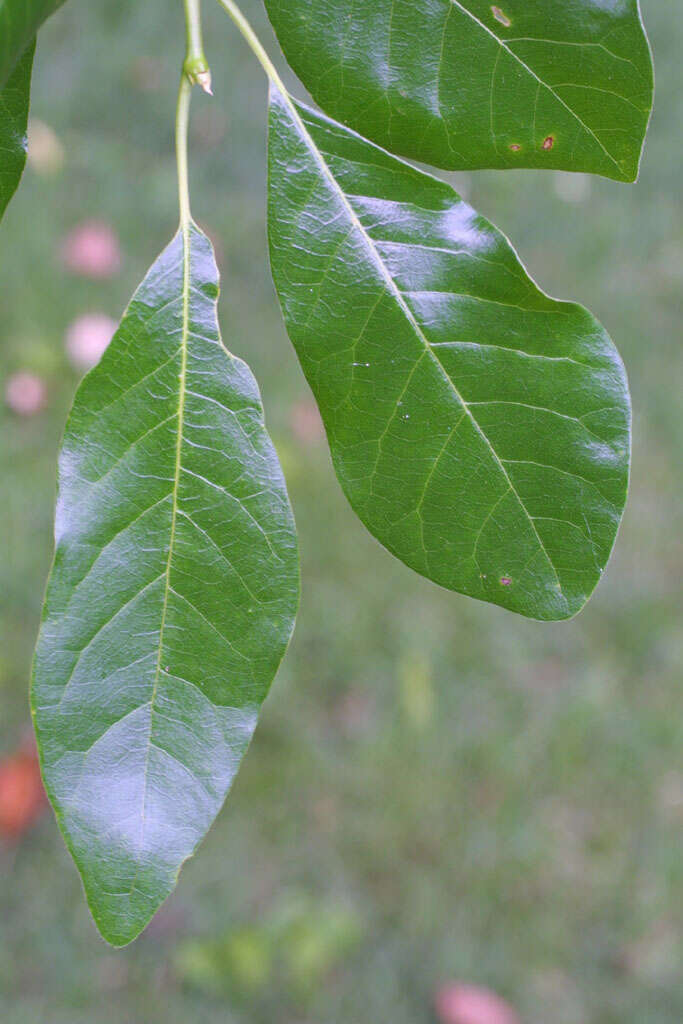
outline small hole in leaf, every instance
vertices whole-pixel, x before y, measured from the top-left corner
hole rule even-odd
[[[504,576],[500,578],[500,584],[503,586],[509,586],[512,584],[512,580],[510,577]]]
[[[506,27],[510,27],[512,23],[510,18],[502,11],[500,7],[493,5],[491,9],[493,15],[496,20]]]
[[[542,144],[542,148],[544,151],[548,151],[552,149],[555,143],[555,139],[553,135],[548,135],[544,140]]]

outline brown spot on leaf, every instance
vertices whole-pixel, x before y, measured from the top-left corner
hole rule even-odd
[[[552,149],[555,143],[555,139],[553,135],[548,135],[544,140],[542,144],[542,148],[544,151],[548,151]]]
[[[510,577],[504,576],[500,578],[500,584],[503,586],[509,586],[512,584],[512,580]]]
[[[512,23],[510,18],[502,11],[500,7],[494,5],[490,8],[495,19],[506,27],[510,27]]]
[[[519,152],[522,148],[520,144],[511,144],[509,147],[510,150],[514,152]]]

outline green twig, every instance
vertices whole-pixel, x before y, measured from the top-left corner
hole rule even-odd
[[[189,227],[191,220],[188,171],[188,124],[192,85],[187,74],[183,71],[179,88],[176,113],[176,155],[179,199],[180,221],[181,228],[185,234]]]
[[[183,70],[191,84],[199,84],[208,93],[212,96],[211,81],[211,74],[207,60],[204,53],[202,36],[200,0],[184,0],[187,44]]]
[[[251,26],[234,0],[217,0],[232,19],[257,58],[270,81],[277,87],[284,97],[288,97],[287,91],[278,73],[260,41]]]

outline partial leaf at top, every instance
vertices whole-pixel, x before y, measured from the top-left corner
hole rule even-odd
[[[30,100],[31,75],[35,45],[35,40],[30,45],[0,92],[0,219],[17,188],[26,162],[27,133],[27,124]]]
[[[62,5],[65,0],[0,0],[0,218],[17,187],[26,161],[26,128],[29,108],[31,78],[36,32],[49,15]]]
[[[626,498],[630,447],[630,405],[623,365],[605,330],[583,307],[550,299],[530,279],[506,239],[444,183],[409,166],[341,126],[271,88],[269,159],[269,234],[272,271],[288,330],[323,416],[335,469],[350,503],[373,534],[409,566],[443,586],[541,620],[564,619],[579,611],[597,584],[613,545]]]
[[[43,22],[64,3],[64,0],[0,0],[0,88],[4,85],[21,57],[27,49]]]
[[[216,319],[217,271],[208,239],[194,226],[179,234],[149,270],[103,359],[79,387],[60,453],[55,555],[35,659],[32,702],[45,784],[65,839],[80,870],[91,910],[104,937],[117,946],[134,939],[173,888],[182,863],[193,852],[219,810],[254,731],[259,710],[291,635],[298,599],[298,561],[294,523],[279,463],[265,428],[257,385],[247,365],[222,348]]]
[[[486,0],[324,0],[264,0],[286,58],[324,111],[395,153],[446,168],[550,168],[590,172],[625,182],[635,180],[652,103],[653,78],[649,49],[636,0],[501,0],[495,5]]]

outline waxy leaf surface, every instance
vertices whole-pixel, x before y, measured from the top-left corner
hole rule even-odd
[[[85,378],[77,393],[60,454],[55,556],[35,660],[32,701],[45,783],[62,830],[82,876],[91,910],[103,935],[116,946],[137,936],[174,885],[182,862],[191,854],[218,812],[253,733],[258,713],[291,635],[298,599],[298,556],[293,518],[276,453],[265,429],[257,385],[247,365],[222,348],[216,319],[217,271],[208,240],[193,225],[185,239],[181,231],[148,272],[100,364]]]
[[[605,330],[583,307],[550,299],[530,279],[507,240],[445,184],[405,164],[343,127],[271,89],[269,148],[269,234],[272,271],[289,333],[322,413],[337,475],[353,508],[375,536],[406,564],[443,586],[545,621],[570,617],[582,607],[595,586],[611,552],[626,498],[630,447],[630,405],[623,365]]]
[[[505,0],[493,5],[486,0],[314,0],[264,0],[286,58],[324,111],[395,153],[449,169],[535,167],[590,172],[625,181],[635,180],[652,103],[653,80],[650,55],[636,0]]]
[[[31,75],[35,43],[31,43],[8,80],[0,91],[0,219],[17,188],[26,162],[27,137],[26,133],[30,100]]]

